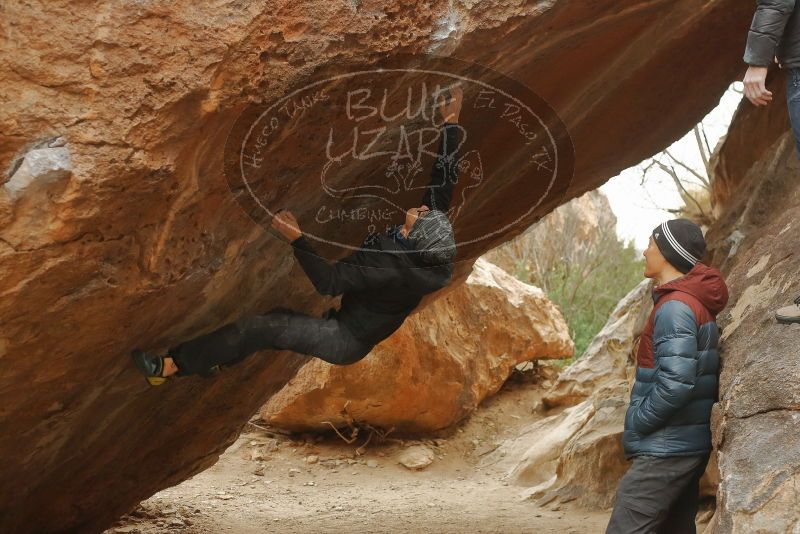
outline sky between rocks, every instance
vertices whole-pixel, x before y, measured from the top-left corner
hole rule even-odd
[[[642,250],[646,248],[651,230],[663,221],[674,217],[665,209],[678,208],[682,203],[676,187],[671,178],[662,172],[653,170],[648,173],[646,182],[642,185],[642,175],[641,164],[622,171],[619,175],[612,178],[599,189],[608,196],[612,210],[617,218],[617,232],[621,239],[628,241],[633,240],[637,249]],[[702,120],[712,149],[726,132],[733,114],[743,96],[732,89],[742,90],[742,82],[735,82],[726,92],[721,99],[719,105]],[[703,165],[695,140],[694,133],[690,131],[682,138],[671,145],[669,150],[675,156],[702,173]],[[689,171],[683,171],[684,176],[690,176]],[[782,105],[780,101],[769,105]]]

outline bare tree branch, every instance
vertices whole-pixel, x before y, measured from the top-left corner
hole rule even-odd
[[[702,122],[698,124],[702,135],[705,145],[708,156],[709,162],[713,150],[709,143],[705,127],[705,126]],[[711,170],[708,164],[706,166],[707,176],[711,177]]]
[[[664,150],[664,154],[668,156],[672,161],[689,172],[701,181],[704,188],[706,189],[710,189],[710,184],[706,177],[703,176],[683,162],[678,159],[670,153],[668,149]],[[703,155],[704,161],[707,161],[705,155]],[[703,151],[702,146],[700,148],[701,154]]]
[[[678,188],[695,204],[699,211],[701,215],[705,218],[707,217],[704,210],[700,204],[689,192],[684,186],[674,169],[675,168],[665,165],[659,161],[655,160],[661,169],[669,175],[673,180]]]
[[[707,137],[704,144],[705,131],[701,132],[701,128],[700,124],[694,126],[693,130],[695,137],[696,142],[704,165],[704,169],[708,172],[709,166],[709,159],[710,149],[708,145]]]

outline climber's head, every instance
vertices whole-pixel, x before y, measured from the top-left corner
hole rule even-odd
[[[419,207],[413,207],[406,211],[405,222],[404,226],[407,231],[410,232],[418,218],[422,215],[431,210],[427,205],[423,205]]]
[[[669,274],[673,271],[679,275],[688,273],[696,264],[700,262],[706,251],[706,244],[702,231],[698,225],[686,219],[675,219],[663,223],[654,229],[651,235],[648,248],[644,252],[646,262],[644,275],[649,278],[662,278],[662,274]]]
[[[446,214],[439,210],[429,210],[426,205],[419,208],[413,208],[407,212],[407,225],[411,210],[416,210],[408,238],[413,242],[415,247],[424,263],[432,265],[437,265],[451,263],[455,257],[456,249],[453,230],[452,226]]]

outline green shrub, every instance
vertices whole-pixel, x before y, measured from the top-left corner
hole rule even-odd
[[[575,357],[561,361],[567,364],[580,357],[605,324],[617,303],[643,279],[644,259],[631,243],[624,243],[619,240],[614,231],[603,232],[597,244],[572,261],[553,262],[547,269],[540,273],[518,264],[516,275],[520,280],[541,287],[562,311],[575,344]]]

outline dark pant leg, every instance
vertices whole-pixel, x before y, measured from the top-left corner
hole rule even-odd
[[[288,312],[273,312],[265,315],[244,317],[215,331],[184,343],[168,351],[179,369],[179,375],[206,374],[214,367],[220,365],[233,365],[255,352],[266,349],[287,350],[318,357],[330,363],[344,365],[356,362],[368,354],[372,346],[357,339],[335,318],[320,318]]]
[[[673,504],[668,513],[666,518],[659,531],[659,534],[696,534],[696,519],[699,502],[699,483],[705,471],[708,461],[708,456],[696,468],[688,483]]]
[[[708,455],[702,456],[660,458],[649,456],[641,456],[634,458],[632,465],[623,477],[617,490],[615,504],[606,532],[608,534],[654,534],[659,532],[674,505],[691,482],[695,483],[700,478],[695,479],[697,471],[704,468],[708,460]]]
[[[349,329],[335,317],[316,317],[300,314],[287,314],[286,319],[287,323],[285,328],[279,331],[272,340],[271,347],[280,350],[289,350],[303,354],[316,357],[334,365],[347,365],[355,363],[363,358],[370,352],[374,345],[362,341],[352,335]],[[268,323],[274,314],[267,316],[258,316],[250,318],[251,322],[248,328],[258,331],[266,318]]]
[[[800,68],[791,68],[786,70],[787,96],[787,104],[790,121],[793,134],[796,144],[797,155],[800,159]]]
[[[198,337],[172,348],[168,351],[168,355],[172,357],[178,368],[177,374],[181,376],[196,374],[207,375],[215,366],[234,363],[241,359],[240,347],[242,343],[242,335],[236,323],[231,323],[212,332]]]
[[[437,210],[447,213],[450,207],[453,191],[458,180],[457,152],[460,146],[462,127],[456,124],[449,124],[440,130],[441,139],[437,153],[438,155],[431,171],[431,178],[421,201],[421,205],[426,205],[432,210]]]

